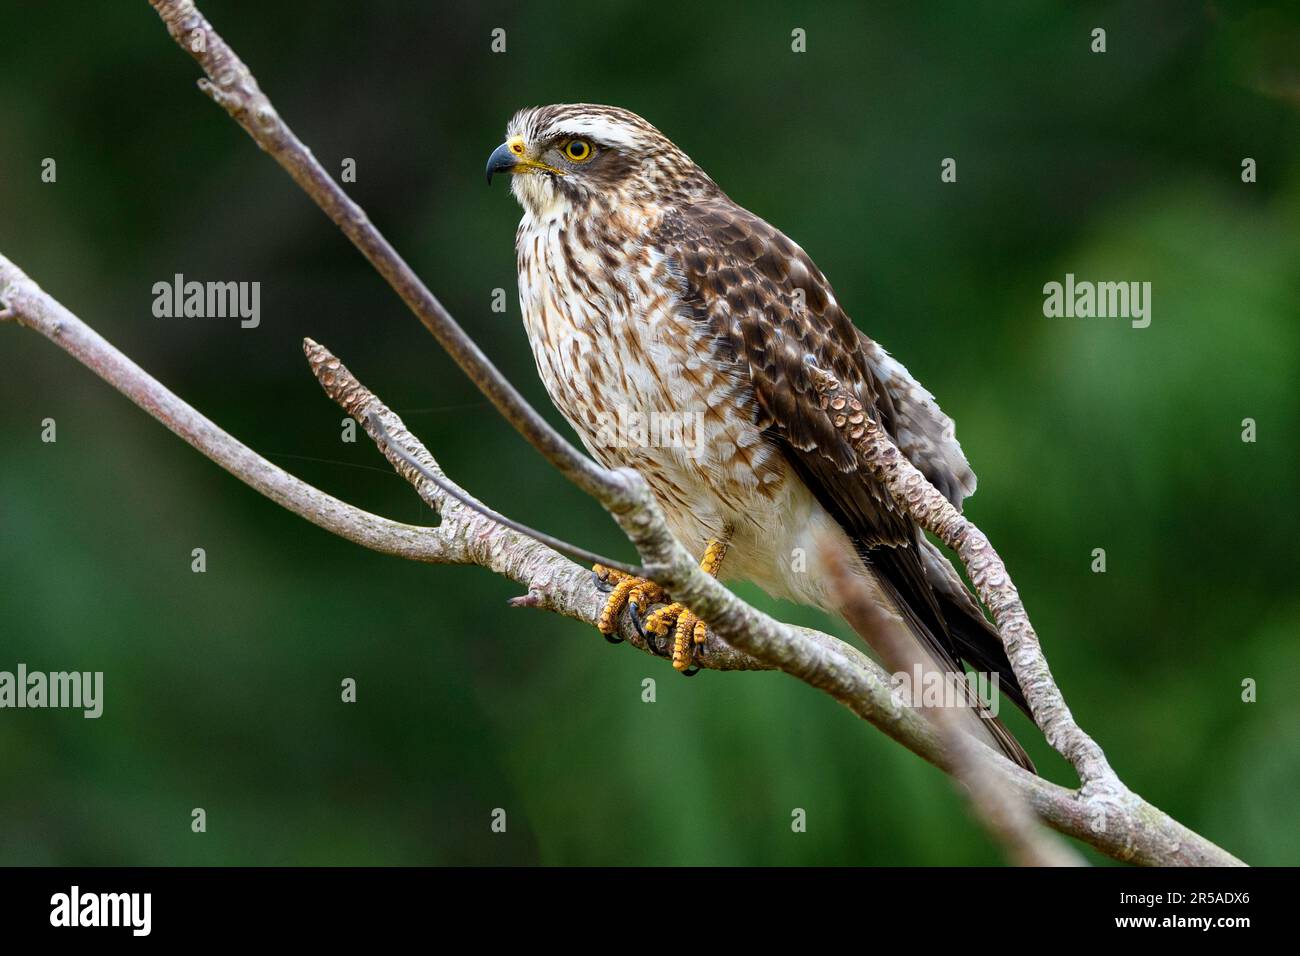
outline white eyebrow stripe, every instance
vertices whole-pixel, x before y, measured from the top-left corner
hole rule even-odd
[[[612,147],[620,148],[633,148],[642,142],[642,133],[623,124],[609,121],[600,117],[577,117],[561,119],[552,124],[546,132],[546,136],[565,135],[585,136]]]

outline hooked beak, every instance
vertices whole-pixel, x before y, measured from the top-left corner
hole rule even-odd
[[[486,168],[486,178],[490,186],[494,174],[504,172],[513,174],[528,173],[548,173],[559,176],[565,175],[562,171],[538,160],[528,159],[522,136],[514,136],[499,146],[490,154]]]
[[[504,172],[513,172],[519,157],[511,151],[509,142],[499,145],[490,155],[487,163],[486,172],[487,181],[490,186],[494,174]]]

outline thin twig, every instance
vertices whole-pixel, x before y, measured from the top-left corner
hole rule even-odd
[[[363,386],[340,360],[321,345],[307,338],[303,346],[310,368],[326,394],[363,427],[390,464],[443,519],[439,527],[445,548],[443,559],[448,563],[477,564],[527,587],[530,598],[526,605],[556,612],[595,625],[607,595],[596,587],[591,570],[573,563],[535,538],[494,521],[488,508],[448,478],[418,438],[411,434],[401,418]],[[769,670],[772,666],[720,640],[711,643],[704,668],[717,670]],[[621,638],[639,649],[653,652],[628,614],[619,619]],[[827,641],[835,641],[827,635],[817,635]]]
[[[167,389],[44,291],[0,253],[0,294],[18,323],[40,333],[63,349],[204,455],[276,503],[332,533],[373,550],[418,561],[439,561],[441,546],[435,529],[404,524],[357,509],[311,486],[253,452]]]
[[[149,0],[176,43],[196,60],[207,76],[199,82],[200,89],[224,109],[287,172],[363,254],[492,404],[553,466],[590,495],[607,499],[621,490],[622,482],[575,448],[526,401],[477,346],[376,227],[282,119],[245,64],[189,0]]]
[[[643,568],[622,563],[535,529],[502,515],[460,491],[452,484],[430,470],[399,446],[394,444],[379,418],[372,415],[367,422],[377,436],[382,449],[389,450],[448,495],[492,521],[536,540],[571,559],[592,564],[599,564],[635,577],[644,578],[647,572]]]
[[[953,777],[967,789],[973,814],[1006,851],[1011,862],[1023,866],[1084,866],[1086,862],[1076,851],[1042,826],[1016,788],[1005,787],[985,756],[990,752],[967,731],[962,715],[978,720],[962,698],[955,706],[938,705],[920,710],[934,724],[949,756]],[[846,620],[880,653],[886,667],[896,674],[910,673],[922,654],[918,645],[908,643],[905,630],[867,593],[860,578],[854,576],[838,547],[822,546],[821,556],[829,570],[831,587]],[[958,680],[965,676],[947,675],[949,679]]]
[[[898,505],[925,528],[956,552],[969,572],[978,597],[991,612],[1017,678],[1039,727],[1053,747],[1072,763],[1085,790],[1104,800],[1119,800],[1125,789],[1098,744],[1077,725],[1050,671],[1040,643],[1009,573],[986,535],[955,508],[898,449],[887,433],[865,410],[861,402],[828,371],[812,367],[811,372],[820,403]]]

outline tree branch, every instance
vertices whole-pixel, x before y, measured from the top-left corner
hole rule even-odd
[[[192,56],[207,75],[198,86],[239,124],[266,153],[276,160],[363,254],[492,404],[554,467],[590,495],[602,499],[617,495],[624,484],[573,446],[524,400],[511,383],[500,373],[385,238],[281,118],[245,64],[189,0],[149,0],[177,44]]]
[[[438,561],[443,548],[435,529],[399,523],[355,508],[307,484],[253,452],[172,393],[44,291],[7,258],[0,254],[0,296],[17,324],[37,331],[84,365],[204,455],[282,507],[343,538],[376,551],[418,561]]]
[[[571,562],[542,542],[494,520],[490,510],[447,477],[421,442],[411,434],[401,419],[359,382],[337,357],[309,338],[303,347],[311,369],[327,395],[362,426],[397,472],[411,484],[422,499],[442,516],[438,530],[444,547],[439,559],[444,563],[475,564],[502,575],[526,588],[529,599],[524,606],[554,611],[595,626],[606,597],[596,585],[592,571]],[[719,642],[711,650],[705,667],[720,670],[772,669],[768,665]],[[648,653],[650,648],[627,614],[620,619],[620,637]],[[411,461],[416,462],[474,504],[466,505],[423,476]]]
[[[919,710],[931,720],[950,759],[951,774],[966,788],[974,815],[1006,851],[1011,862],[1024,866],[1081,866],[1087,864],[1077,852],[1043,827],[1015,788],[1005,787],[984,757],[984,750],[963,724],[962,715],[975,713],[964,707],[937,706]],[[820,548],[822,558],[830,570],[832,588],[847,621],[880,653],[885,663],[896,675],[910,673],[914,664],[921,663],[918,647],[910,641],[894,619],[875,601],[852,572],[841,551],[827,542]],[[946,675],[959,690],[962,675]]]
[[[978,597],[991,612],[1013,668],[1036,721],[1051,745],[1072,763],[1086,792],[1094,794],[1099,801],[1120,801],[1127,791],[1097,744],[1077,725],[1050,671],[1040,643],[1009,573],[986,535],[955,508],[898,449],[889,436],[832,374],[816,367],[811,372],[820,403],[898,505],[957,554],[969,573]]]
[[[284,123],[246,66],[197,10],[192,0],[150,0],[175,40],[192,54],[208,76],[199,86],[231,115],[263,149],[273,156],[358,247],[495,406],[555,467],[595,498],[614,516],[639,552],[651,578],[709,622],[713,632],[738,649],[814,684],[831,679],[836,666],[816,643],[745,604],[701,569],[673,537],[643,480],[633,471],[602,469],[567,442],[534,411],[492,365],[377,230]],[[1049,672],[1036,636],[1006,570],[984,535],[952,509],[944,513],[933,499],[942,497],[914,468],[909,472],[895,464],[909,465],[882,429],[875,428],[856,447],[903,509],[918,508],[914,517],[957,551],[976,582],[977,591],[993,613],[1016,672],[1050,743],[1075,766],[1098,828],[1108,829],[1107,812],[1123,813],[1132,796],[1114,774],[1100,748],[1075,723]],[[840,399],[827,393],[828,404]]]
[[[952,772],[957,760],[925,718],[894,698],[888,675],[857,650],[825,634],[785,625],[749,606],[701,570],[671,534],[643,480],[632,471],[602,469],[561,437],[506,381],[280,118],[248,70],[188,0],[150,0],[175,40],[196,58],[209,77],[199,85],[289,172],[387,280],[493,404],[551,463],[608,509],[637,548],[650,576],[712,625],[705,666],[720,668],[775,666],[826,692],[927,759]],[[40,330],[213,460],[267,496],[325,528],[380,551],[421,560],[482,564],[529,587],[523,603],[593,621],[603,600],[586,571],[539,543],[452,498],[419,472],[438,467],[420,443],[328,353],[308,342],[308,356],[324,388],[368,429],[394,465],[443,516],[436,530],[402,525],[359,511],[299,481],[252,453],[159,385],[0,257],[0,299],[17,321]],[[1118,781],[1098,746],[1072,721],[1003,564],[978,529],[932,499],[938,495],[874,424],[845,406],[834,379],[823,383],[826,412],[854,438],[859,452],[903,508],[960,554],[996,621],[1036,716],[1053,744],[1072,761],[1084,786],[1074,793],[1025,772],[986,748],[976,748],[990,778],[1017,792],[1050,826],[1091,843],[1116,858],[1145,863],[1231,864],[1239,861],[1141,800]],[[625,614],[620,633],[645,650]]]
[[[599,502],[612,515],[639,550],[647,575],[684,600],[696,596],[700,608],[734,606],[735,600],[721,584],[699,570],[695,559],[671,537],[643,479],[634,470],[606,470],[574,448],[532,408],[487,358],[426,287],[356,203],[352,201],[281,118],[247,66],[189,0],[149,0],[176,43],[194,58],[207,75],[198,85],[240,125],[264,151],[273,157],[366,257],[473,382],[514,428],[566,477]],[[757,658],[768,660],[759,648],[763,642],[743,630],[744,620],[729,614],[727,622],[716,625],[720,635]]]
[[[538,542],[501,525],[450,497],[391,450],[396,444],[427,469],[445,478],[432,456],[392,411],[365,389],[336,357],[309,339],[304,346],[311,368],[327,394],[377,438],[376,420],[382,424],[389,461],[442,518],[437,528],[413,527],[371,515],[320,492],[252,452],[162,386],[43,290],[4,256],[0,254],[0,306],[20,324],[43,334],[213,461],[268,498],[326,530],[380,552],[427,562],[481,565],[528,588],[525,605],[558,612],[593,626],[605,601],[590,572]],[[720,671],[778,666],[823,691],[931,763],[952,772],[952,759],[930,722],[893,695],[890,675],[863,653],[830,635],[778,622],[754,610],[719,585],[730,600],[708,604],[734,627],[754,626],[743,647],[712,637],[703,666]],[[979,755],[1000,786],[1014,790],[1047,824],[1120,860],[1156,865],[1233,865],[1241,862],[1129,792],[1118,811],[1098,815],[1094,800],[1028,773],[983,746]],[[650,549],[676,548],[658,510],[633,508],[627,519]],[[620,620],[621,636],[644,652],[649,650],[626,615]],[[744,653],[751,647],[760,647],[770,658]],[[701,590],[700,602],[712,599]]]
[[[976,799],[990,801],[993,786],[1009,792],[1057,831],[1083,840],[1116,859],[1148,865],[1242,865],[1240,861],[1127,790],[1114,800],[1087,797],[1028,773],[989,748],[976,745],[963,751],[966,761],[979,761],[976,769],[965,763],[963,772],[982,788]],[[781,668],[826,693],[923,758],[948,771],[956,773],[955,758],[927,719],[894,696],[891,676],[866,655],[830,635],[777,622],[751,608],[725,590],[737,606],[721,603],[717,606],[763,632],[755,643],[779,658]],[[433,461],[405,428],[400,419],[369,393],[331,353],[309,340],[306,349],[311,367],[328,395],[364,426],[377,414],[390,438],[429,466]],[[510,532],[514,537],[465,554],[468,563],[477,563],[529,585],[530,606],[566,611],[554,606],[549,591],[553,567],[534,577],[511,572],[507,555],[514,549],[541,548],[536,542]],[[463,516],[475,529],[463,537],[480,544],[508,537],[506,532],[479,513],[469,510]],[[435,508],[451,507],[395,454],[388,458]],[[641,539],[653,543],[659,535],[669,535],[665,526],[656,528],[654,515],[636,515],[631,524],[646,524]],[[589,592],[594,598],[583,613],[571,615],[594,624],[604,598],[597,592]],[[1039,847],[1037,862],[1077,862],[1077,858]],[[590,574],[551,552],[557,564],[589,584]],[[735,669],[711,647],[704,666],[720,669]],[[997,827],[1023,827],[1023,820],[998,817]],[[366,431],[384,448],[379,431],[371,426]],[[740,655],[745,667],[764,665]],[[997,814],[1016,813],[1005,809],[1005,797]]]

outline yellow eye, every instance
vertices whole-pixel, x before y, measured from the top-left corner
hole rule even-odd
[[[583,162],[587,160],[591,157],[593,151],[591,145],[588,141],[581,139],[573,139],[566,144],[563,151],[566,158],[573,162]]]

